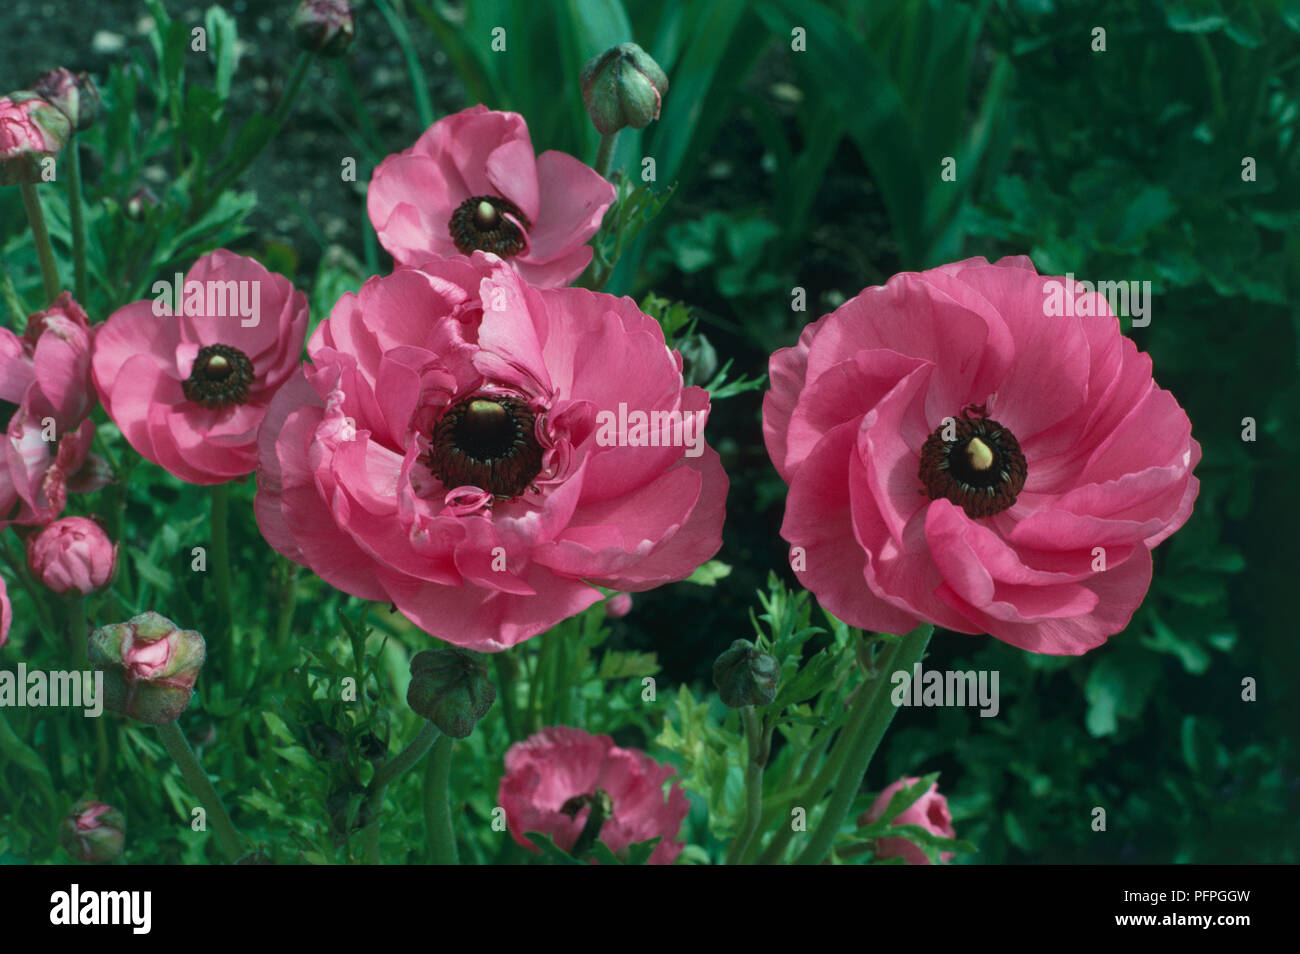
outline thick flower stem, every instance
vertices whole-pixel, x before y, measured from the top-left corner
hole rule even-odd
[[[46,306],[59,295],[60,283],[52,247],[36,184],[22,181],[20,188],[25,210],[33,236],[41,271]]]
[[[227,666],[226,673],[229,677],[234,660],[233,637],[233,610],[229,555],[228,528],[228,483],[211,486],[211,538],[213,574],[220,617],[220,634],[223,640]]]
[[[315,56],[313,52],[302,52],[271,117],[271,124],[263,148],[276,136],[296,101],[310,66]],[[208,204],[233,184],[252,163],[260,151],[260,148],[248,152],[221,176],[207,195]]]
[[[518,671],[518,661],[513,657],[504,652],[492,654],[492,659],[498,682],[498,695],[501,700],[504,719],[509,737],[512,742],[522,737],[521,727],[519,723],[514,678]]]
[[[283,649],[287,642],[292,625],[294,612],[296,607],[299,572],[300,568],[298,564],[291,564],[286,581],[277,622],[275,645],[277,649]]]
[[[398,755],[379,766],[368,788],[368,794],[363,810],[363,817],[368,821],[363,833],[363,860],[368,864],[380,864],[380,821],[387,790],[391,783],[418,763],[442,734],[432,723],[426,721],[418,734]]]
[[[459,865],[459,859],[454,825],[450,807],[450,772],[454,741],[450,736],[442,735],[436,741],[426,767],[424,809],[427,835],[429,839],[434,864],[442,865]]]
[[[608,179],[608,174],[618,136],[618,131],[608,134],[602,135],[600,143],[593,168],[603,178]]]
[[[854,700],[853,709],[862,711],[861,717],[853,720],[860,729],[844,741],[851,741],[851,747],[836,781],[833,793],[824,815],[806,848],[796,859],[797,864],[814,865],[822,862],[858,794],[870,762],[896,712],[891,697],[892,674],[897,670],[911,671],[913,665],[921,659],[933,631],[933,625],[925,624],[886,647],[874,672],[858,691],[860,695]]]
[[[204,809],[222,850],[230,862],[236,862],[242,854],[242,841],[218,794],[203,770],[187,740],[174,720],[159,727],[159,734],[164,746],[178,766],[187,785]]]
[[[770,747],[770,736],[763,735],[762,722],[753,705],[741,707],[741,716],[745,726],[745,733],[748,745],[748,761],[745,778],[746,808],[744,824],[731,845],[727,855],[727,864],[738,864],[743,858],[757,831],[762,813],[762,799],[763,777]]]
[[[3,549],[3,557],[28,594],[36,614],[38,628],[45,639],[52,643],[57,641],[57,630],[48,605],[48,596],[38,592],[38,585],[33,579],[27,565],[26,559],[19,544],[19,553],[15,556],[9,545],[9,535],[0,535],[0,545]]]
[[[85,307],[87,300],[87,265],[86,232],[83,210],[81,169],[78,139],[74,136],[64,150],[69,159],[67,181],[70,224],[72,233],[74,262],[74,293],[77,301]]]

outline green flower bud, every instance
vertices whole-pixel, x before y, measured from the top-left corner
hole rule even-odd
[[[101,627],[91,634],[88,645],[88,658],[94,668],[104,671],[104,704],[107,708],[152,725],[162,725],[174,721],[189,704],[195,682],[207,654],[203,637],[198,632],[179,629],[175,623],[151,610],[126,622]]]
[[[60,843],[73,858],[84,863],[105,863],[113,860],[121,854],[124,843],[125,818],[119,810],[90,798],[83,798],[75,804],[60,825]]]
[[[477,722],[490,708],[496,697],[496,691],[487,674],[487,668],[478,654],[457,647],[443,650],[424,650],[411,660],[412,679],[407,692],[407,702],[414,711],[430,721],[445,734],[458,739],[467,737]]]
[[[749,705],[763,706],[772,702],[776,695],[781,666],[773,656],[759,652],[754,644],[748,640],[738,639],[716,659],[713,668],[714,683],[724,704],[735,709]]]
[[[303,0],[296,9],[291,22],[297,44],[301,49],[318,53],[326,57],[339,57],[348,50],[355,36],[355,22],[351,4],[345,0]]]
[[[608,135],[628,126],[640,129],[659,116],[663,96],[668,90],[668,78],[656,62],[635,43],[625,43],[614,47],[589,61],[583,68],[580,78],[583,100],[594,125],[602,135]]]

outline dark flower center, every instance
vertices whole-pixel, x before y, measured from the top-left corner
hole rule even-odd
[[[535,435],[535,414],[521,401],[509,396],[480,394],[465,399],[449,407],[434,427],[425,463],[448,489],[463,486],[475,486],[500,498],[514,498],[525,492],[541,470],[543,451]]]
[[[968,517],[979,518],[991,516],[1012,507],[1024,485],[1027,474],[1026,460],[1014,435],[1002,424],[985,416],[984,405],[963,408],[960,416],[944,423],[928,437],[922,447],[919,477],[924,488],[921,492],[933,499],[944,498],[962,507]]]
[[[482,250],[506,257],[518,254],[526,247],[525,231],[531,228],[531,223],[516,205],[504,198],[493,196],[473,196],[461,203],[450,218],[449,229],[455,246],[462,254],[469,255],[475,250]],[[507,218],[507,214],[516,221]]]
[[[19,405],[4,400],[0,400],[0,432],[6,432],[9,424],[15,414],[19,410]]]
[[[186,399],[212,410],[245,403],[248,398],[249,388],[254,379],[254,368],[252,362],[242,351],[227,345],[217,344],[202,347],[195,359],[191,374],[182,386]]]

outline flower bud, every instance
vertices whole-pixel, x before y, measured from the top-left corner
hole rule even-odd
[[[580,78],[583,100],[594,125],[602,135],[608,135],[628,126],[639,130],[659,116],[663,96],[668,90],[668,78],[656,62],[635,43],[623,43],[610,49],[589,61],[583,68]]]
[[[0,185],[38,182],[41,178],[40,161],[61,151],[72,131],[69,119],[58,109],[32,91],[19,91],[0,98]]]
[[[957,838],[946,799],[938,790],[937,781],[892,821],[890,826],[914,825],[922,828],[934,835],[947,838]],[[909,864],[922,865],[931,863],[925,851],[906,837],[876,839],[874,850],[877,859],[902,858]],[[904,777],[885,788],[858,820],[859,826],[866,826],[883,817],[894,795],[905,787],[916,785],[921,779],[914,777]],[[947,864],[955,856],[955,852],[941,852],[940,861]]]
[[[748,640],[738,639],[716,659],[713,668],[714,683],[724,704],[735,709],[749,705],[763,706],[771,703],[776,696],[780,670],[779,662],[771,655],[759,652],[754,644]]]
[[[60,110],[68,119],[74,130],[85,130],[96,121],[102,109],[101,98],[97,86],[86,72],[75,74],[64,68],[59,68],[41,75],[33,85],[33,91]]]
[[[103,529],[93,520],[83,517],[65,517],[51,523],[27,541],[28,565],[36,578],[55,593],[62,594],[74,590],[84,596],[101,589],[113,578],[119,548],[111,542]]]
[[[296,9],[291,22],[299,48],[329,57],[340,57],[350,47],[355,35],[355,23],[351,4],[345,0],[303,0]]]
[[[604,605],[606,617],[612,619],[622,618],[630,612],[633,602],[631,594],[627,593],[617,593],[606,600]]]
[[[153,726],[173,722],[188,706],[193,692],[193,687],[206,656],[206,644],[198,632],[179,629],[173,622],[151,610],[124,623],[107,625],[94,631],[89,639],[88,654],[91,666],[104,672],[104,706]]]
[[[488,678],[486,667],[477,653],[457,648],[442,650],[425,650],[413,657],[411,663],[412,679],[407,691],[407,703],[414,711],[430,721],[445,734],[458,739],[467,737],[495,700],[497,691]]]
[[[74,805],[61,824],[59,835],[61,844],[74,859],[86,863],[102,863],[112,861],[121,854],[124,843],[125,820],[123,814],[115,808],[89,798],[83,798]]]
[[[147,187],[140,187],[127,198],[124,210],[128,219],[138,222],[144,220],[150,211],[159,205],[160,201],[154,192]]]

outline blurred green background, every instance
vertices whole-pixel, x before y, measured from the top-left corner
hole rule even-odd
[[[342,291],[391,266],[365,220],[364,189],[375,163],[410,144],[430,120],[478,102],[525,115],[537,150],[561,149],[591,162],[598,140],[582,109],[576,76],[589,56],[635,39],[671,76],[660,121],[621,136],[614,166],[634,171],[650,155],[669,202],[620,262],[607,291],[686,301],[703,336],[689,339],[688,371],[703,377],[720,361],[751,377],[808,322],[891,275],[974,255],[1030,254],[1040,272],[1153,283],[1153,319],[1130,333],[1187,411],[1204,450],[1198,506],[1186,527],[1156,550],[1155,584],[1127,631],[1081,659],[1032,656],[986,638],[938,632],[928,667],[999,669],[1003,704],[996,720],[953,709],[901,711],[867,780],[877,790],[901,775],[939,771],[959,835],[979,847],[968,862],[1295,862],[1300,851],[1295,577],[1300,568],[1300,440],[1300,0],[987,0],[756,0],[570,0],[373,0],[358,7],[358,40],[347,58],[317,65],[285,131],[255,162],[240,188],[198,208],[208,170],[185,157],[167,123],[169,92],[186,83],[187,136],[218,153],[228,130],[272,105],[296,57],[284,24],[290,4],[233,1],[216,15],[200,5],[18,0],[0,44],[0,84],[19,89],[38,71],[60,65],[96,73],[114,117],[85,135],[87,191],[111,204],[93,219],[91,320],[102,320],[136,285],[221,244],[259,257],[309,291],[316,323]],[[633,614],[612,624],[613,649],[657,654],[664,683],[707,684],[710,661],[735,638],[750,636],[747,614],[771,569],[794,585],[778,533],[785,492],[762,447],[759,390],[717,402],[709,427],[732,481],[721,559],[733,569],[710,587],[682,584],[636,598]],[[160,524],[195,527],[202,509],[153,467],[127,503],[137,572],[183,615],[194,586],[167,580],[185,561],[184,530],[158,534]],[[267,654],[186,717],[191,735],[223,717],[251,752],[258,718],[237,716],[240,692],[272,695],[277,683],[261,678],[294,654]],[[0,192],[0,246],[19,293],[36,298],[39,279],[15,189]],[[226,74],[218,54],[169,63],[157,38],[164,9],[182,29],[205,21],[225,38]],[[37,849],[40,835],[23,836],[22,773],[0,771],[13,826],[0,853],[11,859]],[[143,184],[159,193],[163,210],[144,225],[125,225],[110,210]],[[246,504],[235,505],[233,535],[247,565],[271,564]],[[159,834],[139,859],[193,860],[193,845]],[[122,784],[121,799],[156,803],[164,796],[138,781]],[[47,193],[55,241],[66,241],[66,209]],[[16,594],[16,634],[2,661],[21,658],[23,594]],[[340,156],[358,159],[357,183],[339,182]],[[631,724],[618,741],[644,745],[650,732]],[[1096,806],[1107,809],[1107,832],[1090,828]],[[807,312],[791,311],[793,289],[806,290]],[[491,50],[493,28],[505,27],[506,51]],[[1242,701],[1245,678],[1257,682],[1257,702]],[[465,785],[476,776],[469,758],[457,764]],[[945,158],[955,160],[955,182],[940,177]],[[1243,418],[1255,420],[1255,441],[1243,441]],[[246,804],[274,816],[272,798]],[[43,755],[60,747],[37,732]],[[291,579],[276,557],[276,585]],[[234,497],[251,500],[251,480]]]

